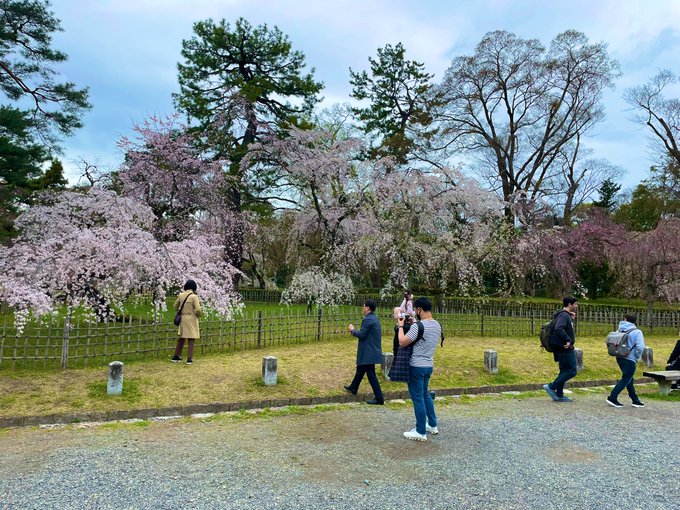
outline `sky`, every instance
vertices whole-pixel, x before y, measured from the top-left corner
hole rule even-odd
[[[605,158],[625,171],[621,184],[630,189],[647,176],[649,167],[655,163],[644,128],[630,120],[631,112],[621,96],[626,88],[642,84],[664,67],[680,73],[677,59],[680,54],[680,1],[676,0],[368,0],[190,0],[53,0],[52,9],[65,31],[54,35],[53,46],[69,55],[69,60],[57,68],[64,79],[89,88],[93,108],[83,117],[84,125],[73,137],[64,140],[62,159],[69,179],[75,183],[86,161],[104,171],[116,169],[124,157],[115,144],[120,137],[133,135],[132,128],[150,116],[173,114],[172,93],[178,91],[177,72],[182,40],[192,38],[192,23],[210,18],[232,22],[242,16],[253,25],[275,25],[290,38],[293,48],[304,53],[309,67],[315,68],[315,78],[325,84],[322,107],[350,101],[349,68],[356,71],[368,69],[368,57],[375,57],[378,48],[403,42],[407,59],[422,62],[438,83],[454,57],[472,54],[476,45],[488,31],[507,30],[523,38],[536,38],[547,46],[556,35],[571,28],[585,33],[591,42],[607,42],[610,56],[619,61],[622,73],[614,89],[604,93],[606,120],[596,126],[585,143],[597,158]]]

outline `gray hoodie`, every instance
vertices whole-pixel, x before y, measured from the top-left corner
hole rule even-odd
[[[628,335],[627,340],[628,347],[631,348],[630,354],[624,358],[637,363],[641,356],[645,346],[643,332],[637,329]],[[630,322],[623,320],[619,323],[618,331],[624,333],[637,327],[636,325]]]

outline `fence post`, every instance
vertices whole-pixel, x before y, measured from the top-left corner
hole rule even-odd
[[[62,344],[61,365],[62,370],[67,368],[68,355],[70,335],[71,323],[71,317],[70,312],[65,316]]]
[[[482,308],[480,308],[480,317],[481,331],[480,336],[484,336],[484,309]]]
[[[263,326],[262,310],[258,310],[258,320],[257,341],[257,347],[261,349],[262,333],[262,324]]]
[[[573,319],[574,329],[574,333],[577,337],[579,334],[579,319],[578,315]]]
[[[321,341],[322,331],[322,321],[323,309],[320,305],[319,309],[318,318],[317,337],[317,341]]]

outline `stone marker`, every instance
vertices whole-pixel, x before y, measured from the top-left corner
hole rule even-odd
[[[650,347],[645,347],[642,354],[641,359],[643,363],[646,367],[653,367],[654,363],[653,358],[653,349]]]
[[[394,354],[391,352],[383,352],[382,355],[381,371],[384,378],[387,378],[392,365],[394,360]]]
[[[109,363],[109,374],[107,386],[107,395],[121,395],[123,388],[123,362],[118,361],[114,361]]]
[[[484,350],[484,366],[487,371],[492,374],[498,374],[498,355],[496,351],[492,350]]]
[[[264,384],[268,386],[277,384],[277,358],[272,356],[264,356],[262,363],[262,376]]]
[[[581,372],[584,368],[583,357],[583,350],[579,348],[575,348],[574,350],[577,364],[577,372]]]

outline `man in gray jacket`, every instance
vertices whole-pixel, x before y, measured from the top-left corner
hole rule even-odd
[[[375,314],[377,304],[375,300],[367,299],[361,311],[364,315],[359,331],[351,323],[348,327],[350,333],[358,338],[357,359],[357,366],[355,376],[350,386],[344,386],[344,390],[356,395],[362,379],[366,375],[374,393],[374,399],[367,401],[368,404],[383,405],[384,399],[375,370],[375,364],[382,363],[382,337],[380,321]]]
[[[617,357],[616,359],[622,373],[622,377],[617,383],[606,400],[609,405],[618,408],[625,407],[618,400],[619,395],[625,387],[632,401],[632,406],[640,408],[644,407],[644,403],[640,401],[634,386],[634,375],[636,371],[637,365],[645,347],[643,334],[636,326],[637,319],[635,314],[627,314],[619,324],[618,332],[628,332],[627,343],[630,350],[629,354],[625,357]]]

